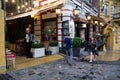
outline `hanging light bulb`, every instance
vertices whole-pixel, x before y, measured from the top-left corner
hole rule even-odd
[[[29,11],[30,10],[33,8],[29,7]]]
[[[88,14],[87,19],[90,20],[91,18],[90,14],[89,16]]]
[[[17,8],[19,11],[20,7],[20,6],[18,6]]]
[[[5,2],[8,2],[8,0],[5,0]]]
[[[25,3],[26,7],[28,4],[26,1]]]
[[[24,5],[20,6],[23,8],[26,6]]]
[[[15,13],[10,13],[12,15]]]
[[[12,0],[12,3],[15,3],[15,0]]]

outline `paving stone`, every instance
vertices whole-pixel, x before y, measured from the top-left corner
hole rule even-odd
[[[60,60],[44,64],[40,65],[25,69],[16,71],[14,72],[9,73],[7,74],[13,77],[13,80],[120,80],[120,64],[119,66],[120,61],[112,62],[113,63],[109,62],[106,62],[100,61],[93,63],[83,62],[76,60],[72,61],[74,62],[74,65],[70,66],[69,65],[65,63],[64,59]],[[5,77],[6,77],[6,75],[2,76],[1,74],[0,77],[0,78]],[[5,78],[7,79],[5,80],[11,80],[9,79]]]

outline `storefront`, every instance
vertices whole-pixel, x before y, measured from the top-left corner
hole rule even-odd
[[[29,12],[28,12],[14,16],[7,18],[7,20],[15,19],[27,16],[31,16],[32,17],[34,21],[33,22],[34,30],[35,38],[36,40],[41,42],[44,43],[45,41],[49,41],[49,42],[53,41],[57,41],[59,43],[59,47],[63,47],[63,41],[66,36],[67,33],[70,33],[70,35],[73,39],[75,36],[82,37],[80,36],[85,36],[88,41],[93,34],[93,32],[98,30],[99,28],[95,26],[94,28],[92,24],[91,23],[89,28],[88,24],[89,26],[89,21],[88,21],[85,13],[87,12],[91,12],[92,15],[93,13],[95,17],[96,15],[97,17],[97,12],[93,11],[92,13],[89,9],[88,10],[85,4],[83,5],[84,7],[82,9],[82,4],[84,4],[80,2],[77,0],[74,1],[78,1],[76,4],[72,1],[68,0],[46,0],[40,1],[42,0],[37,0],[35,3],[33,11]],[[77,6],[79,5],[78,9],[82,10],[83,9],[85,9],[85,11],[83,10],[83,12],[79,13],[77,17],[74,14],[74,9],[76,9],[76,5]],[[55,11],[58,9],[59,9],[59,14]]]

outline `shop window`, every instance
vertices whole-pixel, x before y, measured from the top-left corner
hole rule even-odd
[[[56,35],[56,21],[55,20],[51,21],[53,20],[49,21],[46,21],[45,19],[44,23],[43,36],[44,40],[47,41],[52,41],[56,40],[57,36]]]

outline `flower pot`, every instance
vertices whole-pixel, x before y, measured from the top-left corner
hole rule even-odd
[[[75,57],[79,57],[80,50],[79,46],[78,48],[73,48],[73,56]]]
[[[57,46],[51,47],[50,45],[49,50],[52,51],[52,54],[56,54],[59,53],[59,47]]]
[[[45,56],[45,48],[31,48],[31,52],[32,52],[34,58]]]

